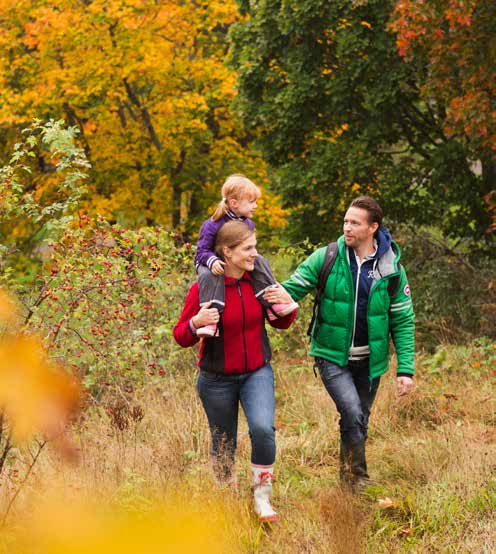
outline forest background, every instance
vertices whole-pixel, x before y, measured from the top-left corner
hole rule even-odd
[[[0,1],[0,158],[0,255],[2,285],[18,302],[3,298],[3,378],[0,469],[3,482],[4,526],[14,512],[26,515],[61,471],[75,490],[106,492],[125,513],[151,511],[146,501],[158,478],[163,490],[184,488],[190,498],[192,480],[201,503],[206,501],[200,483],[208,477],[208,438],[201,412],[178,401],[193,404],[194,352],[182,352],[172,344],[171,331],[187,289],[195,278],[192,261],[198,228],[220,199],[220,186],[229,173],[243,172],[264,189],[256,220],[260,248],[272,261],[281,281],[310,250],[339,236],[346,204],[357,194],[371,194],[384,206],[387,224],[402,249],[415,300],[419,367],[425,370],[415,400],[394,410],[391,388],[384,414],[396,435],[375,436],[375,449],[388,459],[387,444],[407,426],[412,444],[425,445],[425,454],[410,471],[422,474],[420,487],[408,491],[393,452],[381,476],[386,483],[368,498],[374,509],[341,496],[332,487],[322,498],[323,475],[335,475],[335,435],[326,437],[327,424],[290,390],[288,375],[278,377],[287,396],[279,399],[281,444],[290,453],[280,489],[294,508],[317,494],[319,510],[307,507],[308,517],[300,527],[283,526],[278,539],[291,551],[339,551],[352,541],[356,548],[433,548],[439,542],[473,550],[495,536],[489,516],[496,497],[487,450],[495,420],[494,400],[487,388],[494,384],[496,179],[496,7],[491,1],[459,0],[430,2],[282,0],[224,2],[127,0]],[[318,408],[319,390],[312,380],[304,333],[311,301],[303,306],[294,332],[271,337],[279,360]],[[276,549],[267,534],[254,528],[243,508],[248,497],[214,499],[215,506],[238,513],[240,524],[220,534],[243,551]],[[69,419],[88,472],[100,460],[101,477],[77,471],[76,485],[58,458],[75,454],[70,442],[55,438],[54,428]],[[473,467],[451,467],[438,432],[448,444],[471,444]],[[73,415],[78,393],[53,367],[61,364],[82,382],[83,406]],[[431,479],[423,473],[429,461],[446,469]],[[469,383],[481,396],[461,399],[459,389]],[[55,410],[45,418],[39,415],[47,394]],[[471,516],[481,522],[476,532],[465,531]],[[8,528],[5,543],[17,545],[15,529]],[[39,461],[47,441],[55,446],[44,462]],[[317,532],[320,527],[341,529],[341,535]],[[155,460],[156,470],[147,471],[146,452]],[[441,531],[447,520],[453,526],[453,537]],[[160,424],[169,438],[159,448]],[[21,388],[17,366],[28,372]],[[302,409],[298,422],[291,408],[291,402]],[[422,513],[439,513],[435,523]],[[450,520],[457,507],[464,518]],[[318,460],[309,451],[320,445]],[[444,494],[455,483],[461,490]],[[103,447],[106,461],[96,455]],[[321,406],[332,417],[328,403]]]

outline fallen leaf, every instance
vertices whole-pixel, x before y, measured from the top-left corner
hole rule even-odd
[[[392,499],[388,497],[383,497],[385,498],[379,498],[377,502],[380,509],[383,510],[387,509],[396,505],[397,501]]]

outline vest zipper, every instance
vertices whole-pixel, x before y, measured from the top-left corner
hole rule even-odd
[[[238,280],[237,287],[237,288],[241,303],[242,315],[242,328],[243,344],[244,350],[245,368],[246,373],[248,370],[247,349],[246,347],[245,326],[245,315],[244,304],[242,295],[241,290],[240,283]]]

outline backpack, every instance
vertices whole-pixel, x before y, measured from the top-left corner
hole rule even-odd
[[[323,294],[329,276],[331,272],[338,254],[338,246],[337,242],[332,242],[327,245],[324,261],[320,270],[314,302],[312,317],[306,334],[311,338],[312,336],[312,331],[316,319],[321,322],[320,308]],[[388,286],[388,293],[391,301],[398,291],[400,275],[397,275],[389,279]],[[398,270],[402,269],[400,263],[398,263]]]

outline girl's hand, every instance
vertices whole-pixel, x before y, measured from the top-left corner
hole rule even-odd
[[[277,283],[265,291],[263,295],[264,299],[271,304],[279,303],[288,304],[292,303],[293,301],[292,297],[289,294],[279,283]]]
[[[199,312],[191,319],[191,322],[196,329],[203,326],[215,323],[216,324],[220,320],[220,315],[217,308],[210,308],[212,301],[200,308]]]
[[[216,260],[212,265],[211,268],[211,272],[215,275],[219,276],[224,274],[224,268],[225,262],[224,262],[220,260]]]

